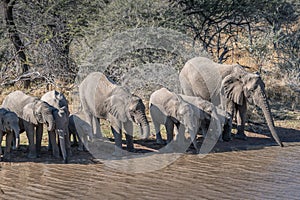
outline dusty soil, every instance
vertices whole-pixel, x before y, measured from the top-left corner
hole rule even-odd
[[[211,153],[224,152],[236,151],[245,150],[262,149],[266,147],[273,146],[278,146],[274,140],[271,136],[266,125],[251,124],[249,122],[246,127],[246,135],[248,136],[247,140],[242,140],[234,138],[234,134],[231,141],[227,142],[218,142],[214,147]],[[295,119],[293,120],[284,120],[276,121],[275,124],[277,128],[278,134],[282,141],[285,147],[296,145],[300,145],[300,120]],[[12,152],[10,162],[16,163],[23,162],[53,163],[62,163],[62,160],[57,159],[53,158],[50,151],[48,151],[46,146],[42,146],[42,153],[40,158],[32,159],[27,159],[27,145],[22,144],[19,149]],[[72,146],[72,155],[70,158],[69,163],[91,164],[97,162],[89,152],[83,151],[78,151],[76,146]],[[145,141],[135,140],[135,147],[138,152],[148,152],[152,149],[157,150],[163,147],[164,145],[157,145],[153,136],[150,139]],[[201,136],[197,138],[198,146],[202,145],[203,139]],[[193,150],[192,145],[187,151],[187,153],[195,153],[194,148]],[[5,162],[10,163],[7,161],[3,161]],[[125,140],[124,145],[125,147]]]

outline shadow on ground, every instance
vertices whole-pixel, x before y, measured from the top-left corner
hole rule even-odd
[[[243,140],[237,139],[233,136],[231,141],[227,142],[218,141],[214,147],[211,152],[214,153],[225,152],[261,149],[272,146],[280,148],[272,137],[266,125],[256,124],[247,124],[246,130],[247,140]],[[28,149],[26,145],[21,145],[19,149],[12,152],[11,157],[8,161],[13,162],[32,162],[50,164],[59,164],[63,163],[62,159],[57,159],[52,156],[50,151],[47,150],[47,147],[43,146],[41,153],[41,157],[35,159],[31,159],[27,158]],[[300,145],[300,128],[299,123],[293,128],[278,126],[276,128],[279,136],[285,147],[290,146]],[[156,144],[155,138],[153,136],[147,140],[135,140],[135,148],[137,153],[146,153],[155,152],[164,147],[164,145]],[[69,163],[78,164],[85,164],[98,163],[97,159],[94,159],[92,155],[88,152],[78,151],[76,146],[72,148],[72,155],[69,160]],[[202,135],[197,138],[198,147],[202,146],[203,140]],[[187,153],[192,154],[196,152],[192,145],[187,149]],[[125,141],[123,141],[124,149],[126,149]],[[109,140],[113,145],[113,138]]]

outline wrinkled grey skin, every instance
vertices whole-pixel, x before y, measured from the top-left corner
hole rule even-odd
[[[167,134],[167,143],[169,143],[173,140],[173,136],[174,124],[176,127],[176,135],[175,142],[178,137],[182,137],[184,134],[187,128],[196,151],[198,150],[197,145],[195,138],[198,131],[201,126],[201,122],[204,121],[207,116],[202,110],[185,101],[178,95],[172,92],[165,88],[161,88],[151,94],[149,103],[150,113],[155,128],[156,136],[156,141],[160,144],[164,144],[164,140],[163,142],[160,131],[160,126],[161,124],[165,125],[166,130]]]
[[[88,149],[88,148],[84,146],[84,144],[88,145],[88,136],[92,131],[91,126],[86,122],[84,113],[82,113],[78,112],[80,113],[71,114],[69,117],[69,127],[68,125],[69,131],[72,135],[73,133],[73,137],[77,137],[78,141],[78,150],[81,151]]]
[[[40,99],[46,102],[52,107],[53,111],[52,111],[55,121],[55,130],[53,131],[48,131],[49,145],[48,144],[49,149],[52,149],[53,156],[57,158],[59,158],[59,148],[56,141],[56,135],[57,135],[59,139],[59,143],[63,158],[64,162],[67,163],[68,159],[71,154],[71,149],[69,131],[68,127],[69,121],[69,115],[68,102],[64,95],[61,93],[54,90],[46,93]]]
[[[11,144],[12,144],[13,136],[15,136],[18,145],[20,128],[19,125],[19,119],[17,115],[15,113],[8,110],[4,108],[0,108],[0,155],[2,155],[2,150],[1,145],[3,138],[4,135],[6,135],[6,146],[4,156],[3,155],[4,160],[10,160]]]
[[[94,134],[88,137],[93,138],[95,134],[98,138],[102,137],[99,120],[102,119],[107,119],[111,122],[111,127],[115,140],[116,152],[122,147],[122,125],[124,129],[126,137],[127,147],[128,151],[133,151],[133,122],[141,126],[141,138],[144,139],[149,137],[150,130],[148,121],[146,117],[144,104],[140,98],[130,93],[127,88],[117,85],[103,74],[99,72],[90,73],[79,85],[79,94],[83,113],[84,113],[88,123],[91,125]]]
[[[232,115],[233,117],[236,111],[237,121],[237,127],[238,131],[236,135],[237,138],[246,139],[244,131],[245,125],[247,106],[247,101],[252,104],[259,106],[262,110],[272,135],[276,142],[281,146],[283,145],[278,136],[275,129],[274,123],[265,91],[263,82],[260,76],[256,74],[247,72],[239,65],[228,65],[215,63],[209,59],[204,57],[197,57],[188,61],[180,72],[179,76],[180,84],[184,94],[192,96],[199,96],[206,100],[211,101],[212,94],[218,98],[223,108]],[[221,82],[214,78],[221,76]]]
[[[51,106],[47,103],[38,99],[38,98],[27,95],[21,91],[15,91],[6,96],[2,104],[2,107],[6,108],[16,113],[19,118],[19,122],[20,130],[23,131],[25,130],[28,138],[29,144],[29,151],[28,158],[35,158],[40,156],[42,136],[43,132],[43,124],[47,124],[47,131],[53,131],[55,127],[55,123],[54,118],[52,114],[52,110]],[[35,137],[36,141],[33,141]]]
[[[222,140],[227,141],[231,140],[231,136],[232,122],[230,114],[226,112],[226,111],[215,106],[210,102],[202,99],[201,97],[190,96],[184,95],[180,95],[185,101],[195,106],[204,111],[205,115],[205,120],[201,122],[201,127],[203,135],[205,136],[208,131],[210,123],[213,123],[212,125],[215,126],[220,126],[222,129]],[[215,118],[219,119],[214,121],[211,120]],[[220,123],[219,125],[214,123]]]

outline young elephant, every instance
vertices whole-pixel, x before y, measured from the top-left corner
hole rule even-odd
[[[2,150],[1,145],[3,137],[6,133],[6,146],[4,155],[4,159],[10,159],[11,146],[14,134],[17,141],[19,140],[19,134],[20,130],[19,123],[19,119],[17,115],[15,113],[8,110],[4,108],[0,108],[0,155],[2,155]]]
[[[28,158],[35,158],[40,155],[43,129],[43,123],[47,124],[48,131],[54,130],[55,124],[51,106],[47,103],[38,99],[38,98],[27,95],[21,91],[15,91],[6,96],[2,104],[3,107],[8,109],[16,113],[19,118],[20,131],[26,131],[29,143],[29,151]]]
[[[198,151],[197,144],[195,138],[197,132],[201,126],[201,122],[207,117],[203,111],[195,106],[185,101],[178,95],[172,92],[165,88],[162,88],[151,94],[149,103],[150,109],[150,114],[155,127],[157,143],[163,144],[164,143],[161,136],[160,129],[161,124],[165,125],[166,130],[167,134],[167,143],[171,142],[173,138],[174,125],[176,125],[177,130],[176,139],[183,136],[186,128],[187,128],[194,146]]]
[[[201,123],[201,127],[204,138],[205,137],[210,125],[215,126],[219,126],[223,129],[222,134],[222,138],[225,142],[231,140],[231,136],[232,122],[230,114],[224,110],[223,110],[218,107],[214,106],[211,102],[204,100],[200,97],[190,96],[184,95],[180,95],[184,100],[193,105],[204,111],[206,115],[205,120]],[[214,124],[216,123],[221,123],[219,124]]]
[[[88,123],[92,127],[93,133],[89,137],[93,139],[94,136],[101,138],[101,132],[99,120],[102,119],[106,119],[110,121],[112,133],[113,133],[115,141],[115,147],[116,153],[122,149],[122,127],[124,128],[125,132],[127,146],[127,150],[134,151],[133,138],[133,121],[140,126],[141,138],[144,139],[148,137],[150,132],[149,124],[145,112],[145,106],[142,101],[142,99],[137,96],[131,94],[127,88],[116,84],[102,73],[98,72],[92,72],[79,84],[79,95],[83,113],[84,113]]]
[[[58,135],[59,139],[59,143],[64,161],[65,162],[67,162],[68,158],[71,154],[71,149],[69,133],[68,125],[69,123],[69,115],[68,102],[64,95],[61,93],[54,90],[46,93],[40,99],[46,102],[52,107],[53,111],[52,111],[55,121],[55,131],[48,131],[48,135],[49,141],[48,148],[52,150],[53,154],[57,159],[59,156],[59,150],[58,146],[56,142],[56,134]]]
[[[78,150],[81,151],[88,149],[87,145],[88,143],[88,136],[92,131],[92,130],[91,126],[87,123],[85,119],[85,115],[82,113],[74,113],[76,114],[71,114],[69,117],[69,126],[68,124],[69,131],[72,135],[73,133],[73,137],[76,137],[78,141]]]

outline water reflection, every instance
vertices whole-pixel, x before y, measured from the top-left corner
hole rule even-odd
[[[185,155],[181,157],[172,164],[162,169],[149,173],[131,174],[127,174],[114,170],[103,164],[67,164],[19,163],[1,163],[0,179],[1,199],[14,199],[18,198],[23,199],[51,199],[55,198],[62,199],[66,198],[81,199],[89,198],[96,199],[122,199],[126,198],[159,199],[197,199],[201,198],[210,199],[265,199],[269,198],[276,199],[297,199],[300,195],[300,162],[300,146],[283,148],[277,147],[271,147],[260,150],[229,152],[210,154],[204,158],[200,158],[196,155]]]

